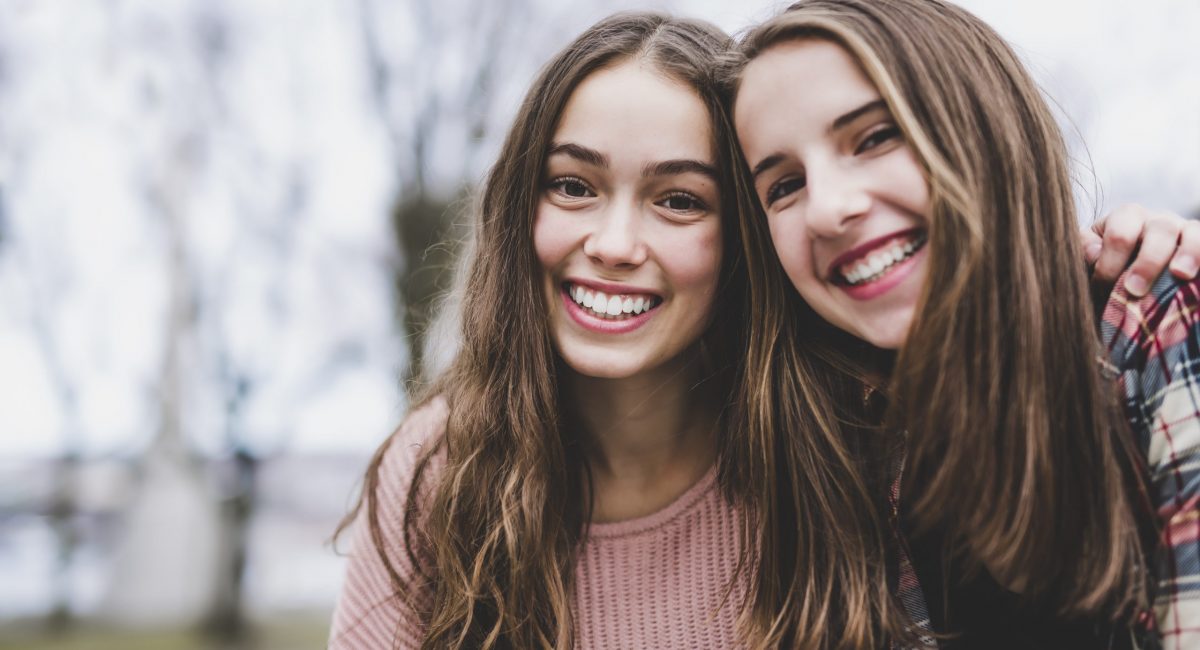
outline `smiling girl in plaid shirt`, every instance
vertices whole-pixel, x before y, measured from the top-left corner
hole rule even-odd
[[[1199,325],[1195,314],[1200,284],[1128,275],[1108,297],[1099,329],[1082,259],[1072,254],[1076,223],[1066,149],[1051,112],[1018,59],[994,31],[960,8],[935,0],[813,0],[800,2],[746,36],[729,74],[735,124],[749,172],[743,223],[754,303],[764,315],[748,358],[748,446],[776,450],[739,469],[779,478],[764,487],[757,512],[762,530],[796,549],[796,561],[775,565],[765,553],[756,597],[780,603],[775,640],[782,645],[817,646],[808,630],[829,613],[878,616],[879,637],[909,646],[932,638],[947,648],[1195,648],[1200,641],[1200,567],[1197,556],[1197,466],[1200,455]],[[892,595],[861,591],[839,601],[811,589],[812,578],[865,568],[889,579]],[[827,553],[833,530],[853,542],[860,564]],[[1196,265],[1180,263],[1180,276],[1193,277]]]

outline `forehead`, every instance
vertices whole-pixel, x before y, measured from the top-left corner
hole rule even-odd
[[[634,60],[594,72],[579,84],[569,98],[554,136],[555,142],[574,142],[600,150],[614,157],[624,155],[647,159],[686,158],[711,161],[713,138],[708,110],[695,90],[655,69],[648,63]]]
[[[804,126],[808,119],[822,119],[878,98],[879,93],[854,57],[838,43],[821,38],[805,38],[785,41],[769,47],[749,63],[743,73],[735,104],[735,120],[740,137],[752,135],[766,125],[795,129]]]

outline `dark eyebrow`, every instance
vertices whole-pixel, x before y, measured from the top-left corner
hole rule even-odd
[[[607,156],[593,149],[576,144],[570,143],[561,143],[557,144],[553,144],[548,152],[547,157],[553,156],[557,154],[564,154],[582,162],[595,166],[608,168],[609,164],[609,160]]]
[[[862,105],[836,118],[831,124],[828,131],[832,132],[841,129],[867,113],[878,110],[887,110],[886,102],[882,99],[877,99]],[[754,166],[751,173],[752,178],[756,180],[758,176],[781,162],[784,158],[783,154],[778,153],[767,157]]]
[[[690,173],[696,173],[704,175],[714,182],[719,182],[717,170],[712,166],[696,160],[688,159],[676,159],[647,164],[642,170],[643,176],[666,176]]]
[[[771,168],[780,163],[784,158],[783,154],[776,153],[765,158],[756,165],[754,167],[751,173],[753,179],[757,180],[758,176],[767,171]]]
[[[879,99],[867,103],[842,115],[834,120],[830,126],[829,131],[834,131],[844,127],[865,114],[880,109],[886,110],[887,106],[885,100]]]

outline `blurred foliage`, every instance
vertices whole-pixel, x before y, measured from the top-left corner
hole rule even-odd
[[[410,358],[407,379],[418,381],[425,378],[425,344],[426,333],[435,315],[438,298],[448,290],[454,279],[454,262],[464,236],[461,225],[464,221],[456,211],[466,200],[442,201],[423,193],[416,200],[399,203],[392,212],[395,236],[406,264],[395,280],[400,299],[397,303],[409,341]]]

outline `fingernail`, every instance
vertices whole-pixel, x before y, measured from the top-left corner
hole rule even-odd
[[[1195,258],[1189,255],[1181,255],[1176,256],[1172,261],[1171,268],[1178,273],[1193,278],[1200,269],[1200,265]]]
[[[1131,273],[1125,279],[1125,285],[1126,291],[1132,295],[1139,297],[1144,295],[1148,289],[1148,283],[1143,277],[1137,274]]]
[[[1102,249],[1102,243],[1098,242],[1088,244],[1085,248],[1085,257],[1088,262],[1094,262],[1099,256]]]

